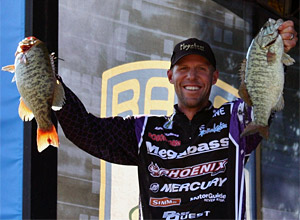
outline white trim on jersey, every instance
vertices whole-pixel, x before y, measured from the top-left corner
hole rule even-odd
[[[232,142],[236,147],[236,154],[235,175],[235,218],[236,220],[240,220],[239,218],[240,214],[240,210],[238,202],[239,195],[238,190],[238,177],[239,161],[239,146],[229,132],[229,137]]]
[[[143,138],[144,134],[148,119],[148,116],[145,116],[145,120],[143,126],[142,133],[141,131],[141,136],[140,140],[138,144],[138,155],[140,152],[140,150],[142,142],[143,142]]]

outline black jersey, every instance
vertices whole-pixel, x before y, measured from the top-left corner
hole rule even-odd
[[[217,109],[211,105],[196,114],[191,121],[175,106],[174,114],[170,116],[142,116],[99,118],[87,113],[83,105],[69,89],[65,87],[67,100],[62,110],[57,113],[58,119],[67,137],[76,145],[93,155],[110,162],[138,166],[140,193],[140,214],[142,219],[165,219],[169,220],[192,219],[243,219],[245,210],[244,167],[246,158],[262,139],[257,134],[241,138],[240,135],[246,125],[251,119],[251,109],[246,107],[244,102],[239,99],[225,104]]]

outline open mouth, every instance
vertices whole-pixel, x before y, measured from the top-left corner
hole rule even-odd
[[[275,43],[276,39],[274,39],[274,40],[267,44],[266,47],[268,47]]]
[[[23,44],[25,45],[20,45],[21,50],[22,52],[26,52],[28,50],[32,47],[32,45],[26,44],[27,45]]]
[[[184,86],[185,89],[191,91],[196,91],[200,89],[200,87],[198,86]]]

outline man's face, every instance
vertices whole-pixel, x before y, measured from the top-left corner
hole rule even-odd
[[[216,83],[218,78],[219,74],[203,56],[197,55],[191,54],[193,55],[188,55],[180,59],[171,70],[168,70],[168,76],[170,83],[174,84],[175,91],[177,95],[178,99],[178,105],[180,109],[184,112],[187,110],[194,110],[198,111],[205,107],[208,103],[210,93],[212,85]]]

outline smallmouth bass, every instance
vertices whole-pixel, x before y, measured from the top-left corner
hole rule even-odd
[[[241,135],[244,136],[259,132],[261,136],[267,139],[269,135],[268,121],[272,112],[275,111],[281,111],[284,107],[283,91],[284,87],[284,68],[283,63],[287,66],[291,65],[296,61],[284,52],[284,48],[283,41],[278,31],[279,26],[284,22],[280,19],[276,20],[270,18],[263,26],[257,35],[252,41],[247,53],[246,59],[242,65],[241,74],[242,81],[239,90],[239,94],[241,97],[248,105],[253,107],[253,114],[254,118],[252,122],[248,124]]]
[[[27,37],[19,43],[15,56],[15,61],[14,65],[9,65],[2,68],[3,71],[7,71],[15,73],[13,81],[16,81],[17,88],[21,96],[19,107],[19,116],[24,121],[29,121],[35,118],[38,126],[37,133],[37,141],[38,151],[41,152],[50,145],[57,147],[59,146],[59,139],[55,128],[51,120],[51,108],[54,110],[58,110],[63,106],[65,98],[64,90],[62,85],[56,78],[51,59],[47,49],[44,43],[35,37]]]

